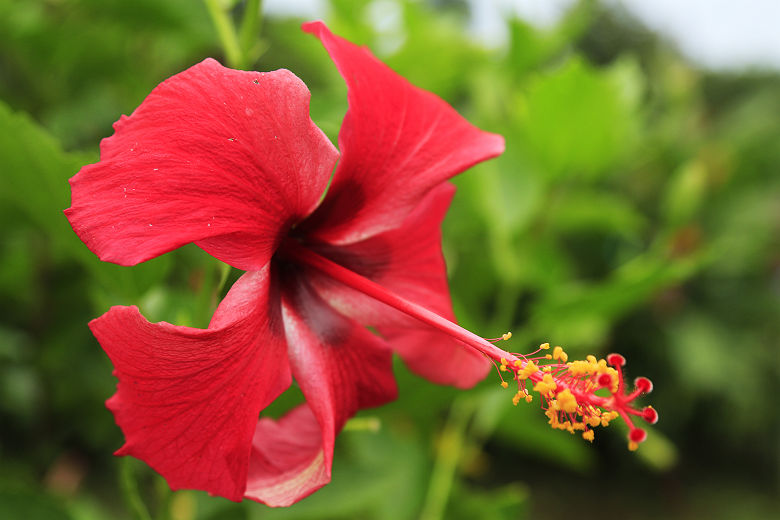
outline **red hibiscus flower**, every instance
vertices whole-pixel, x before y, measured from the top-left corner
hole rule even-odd
[[[394,349],[415,372],[434,382],[468,388],[486,375],[489,357],[517,386],[512,402],[532,401],[530,390],[539,394],[550,425],[593,441],[594,429],[620,417],[628,426],[629,449],[636,449],[647,433],[632,424],[632,415],[653,423],[659,418],[653,407],[634,408],[633,401],[653,388],[648,378],[637,378],[632,391],[625,386],[622,355],[569,362],[562,348],[544,344],[528,355],[509,353],[492,344],[511,335],[489,341],[455,325],[450,303],[438,229],[455,190],[446,179],[503,151],[503,138],[474,128],[438,97],[412,86],[364,50],[334,35],[320,22],[303,25],[322,41],[348,85],[349,108],[339,135],[340,155],[308,116],[309,92],[300,80],[286,70],[264,73],[234,71],[208,59],[159,85],[132,115],[115,123],[115,134],[101,143],[101,162],[84,167],[72,180],[72,207],[65,211],[76,233],[101,259],[130,266],[192,242],[225,263],[247,271],[226,294],[206,330],[147,322],[135,307],[115,307],[89,325],[113,363],[119,381],[116,394],[107,402],[127,440],[116,454],[136,456],[161,473],[172,487],[201,489],[234,500],[248,498],[276,506],[292,504],[329,482],[335,436],[357,410],[389,402],[397,396],[390,356]],[[294,377],[307,401],[277,420],[258,418],[263,409],[290,386]]]
[[[446,179],[503,151],[503,138],[476,129],[439,98],[410,84],[363,49],[333,34],[319,21],[303,27],[321,40],[348,85],[349,109],[339,132],[339,153],[309,118],[309,90],[287,70],[264,73],[229,70],[210,58],[160,84],[132,114],[116,122],[114,135],[101,142],[101,162],[84,167],[72,180],[72,206],[65,212],[76,234],[103,260],[131,266],[192,242],[222,261],[245,271],[221,303],[206,330],[148,322],[135,307],[114,307],[89,325],[113,364],[119,381],[116,394],[107,402],[127,440],[117,454],[139,457],[165,477],[172,488],[198,488],[232,500],[251,499],[278,506],[291,504],[329,482],[335,435],[358,409],[384,404],[397,396],[390,355],[395,349],[413,371],[437,383],[468,387],[483,378],[490,364],[481,355],[442,332],[404,314],[404,306],[422,302],[432,312],[429,320],[453,319],[440,244],[440,224],[455,190]],[[294,377],[307,401],[278,420],[258,417],[265,407],[290,386]]]

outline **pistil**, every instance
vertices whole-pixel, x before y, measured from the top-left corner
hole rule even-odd
[[[489,340],[479,336],[418,304],[400,296],[371,280],[324,257],[292,240],[282,246],[283,254],[291,260],[314,268],[330,277],[444,333],[486,356],[503,372],[510,373],[518,389],[513,399],[515,406],[522,400],[531,402],[532,398],[526,387],[527,382],[542,398],[542,405],[552,427],[571,432],[582,431],[582,438],[592,442],[594,437],[592,427],[607,426],[610,421],[618,417],[622,418],[629,428],[629,449],[635,450],[646,437],[646,432],[632,423],[630,415],[639,416],[649,423],[655,423],[659,416],[652,407],[636,408],[631,404],[637,397],[651,391],[652,383],[646,378],[637,378],[634,391],[627,393],[623,379],[624,358],[618,354],[610,354],[606,360],[588,356],[586,360],[568,362],[568,354],[557,345],[551,354],[540,354],[551,347],[546,342],[532,353],[525,355],[505,351],[494,344],[510,338],[511,334]],[[501,386],[508,388],[509,384],[501,377]]]

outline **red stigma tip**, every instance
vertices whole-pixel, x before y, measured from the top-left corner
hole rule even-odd
[[[630,431],[628,438],[631,442],[640,443],[644,441],[647,437],[646,431],[640,428],[635,428]]]
[[[600,387],[606,387],[611,385],[612,383],[612,377],[608,374],[604,373],[606,374],[601,374],[598,378],[597,382]]]
[[[653,388],[653,384],[648,378],[644,377],[638,377],[635,381],[635,386],[639,391],[643,393],[647,393],[651,392]]]
[[[621,354],[613,353],[608,355],[606,359],[609,364],[613,366],[624,366],[626,362],[625,358]]]
[[[656,410],[650,406],[646,406],[642,411],[642,416],[645,421],[650,424],[654,424],[659,420],[659,416]]]

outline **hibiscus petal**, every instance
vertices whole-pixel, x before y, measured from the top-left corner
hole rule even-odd
[[[501,136],[484,132],[470,124],[445,102],[433,94],[414,86],[378,60],[369,51],[331,33],[321,21],[303,24],[303,30],[312,33],[320,39],[347,83],[349,107],[339,135],[339,146],[342,156],[324,202],[305,224],[312,234],[325,241],[342,244],[357,241],[398,225],[432,187],[479,162],[498,155],[504,150],[504,141]]]
[[[255,434],[248,478],[246,497],[277,507],[289,506],[330,482],[330,464],[325,466],[323,440],[320,425],[307,403],[299,406],[278,420],[263,418],[258,422]]]
[[[397,391],[393,376],[391,351],[385,342],[356,322],[339,314],[318,297],[304,280],[293,274],[284,294],[282,308],[292,372],[308,402],[276,422],[264,418],[258,424],[246,496],[273,506],[289,505],[312,493],[330,481],[335,437],[349,417],[362,408],[378,406],[395,399]]]
[[[283,234],[314,209],[329,180],[338,152],[311,120],[308,113],[310,92],[296,76],[285,70],[263,73],[230,70],[210,58],[158,85],[129,118],[124,116],[114,125],[115,134],[101,142],[101,162],[85,166],[72,180],[72,206],[65,212],[72,226],[84,243],[103,260],[130,266],[194,241],[212,255],[242,270],[257,270],[266,264]]]
[[[378,283],[389,290],[409,300],[422,305],[451,321],[456,322],[450,300],[445,263],[441,250],[441,236],[440,227],[455,191],[453,184],[445,183],[432,190],[405,220],[401,226],[359,242],[343,246],[326,246],[313,249],[334,261]],[[471,387],[485,377],[490,365],[483,355],[449,336],[338,282],[313,270],[309,277],[319,293],[337,309],[363,323],[375,326],[404,360],[412,371],[436,383],[453,385],[462,388]]]
[[[196,329],[163,323],[149,323],[135,307],[114,307],[101,317],[89,323],[92,331],[112,361],[119,381],[117,392],[107,403],[126,438],[126,444],[117,451],[117,455],[131,455],[144,461],[162,475],[173,489],[200,489],[233,500],[241,500],[245,491],[253,438],[260,411],[290,385],[291,377],[280,318],[264,312],[258,305],[254,313],[217,329]],[[253,274],[255,286],[266,289],[257,295],[261,303],[268,294],[267,271]]]

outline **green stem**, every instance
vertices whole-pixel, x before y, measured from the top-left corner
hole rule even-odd
[[[453,404],[446,424],[441,434],[440,440],[427,494],[419,520],[439,520],[443,518],[462,455],[467,442],[466,433],[466,427],[474,411],[471,399],[457,398]]]
[[[155,489],[159,505],[158,513],[156,516],[156,520],[171,520],[172,517],[171,512],[171,504],[173,493],[170,487],[164,479],[158,476],[155,480]]]
[[[216,29],[221,43],[225,52],[227,62],[229,67],[241,69],[245,68],[245,55],[240,44],[234,25],[228,14],[219,4],[218,0],[203,0],[206,6],[213,23]]]
[[[124,498],[133,516],[137,520],[151,520],[151,517],[140,495],[134,471],[132,465],[135,461],[129,457],[122,457],[119,462],[120,466],[120,487]]]
[[[254,46],[257,35],[258,29],[262,21],[262,0],[247,0],[245,7],[244,13],[239,32],[239,38],[240,46],[244,56],[250,56],[253,45]]]
[[[379,418],[375,417],[360,417],[348,420],[343,429],[343,431],[366,431],[376,433],[381,429],[381,422]]]
[[[231,270],[231,265],[220,262],[219,266],[220,272],[220,276],[215,293],[215,299],[219,297],[224,288],[230,274]]]
[[[228,279],[231,269],[229,265],[213,259],[203,267],[203,278],[194,301],[194,318],[193,323],[199,327],[206,327],[210,320],[217,306],[221,294]]]

